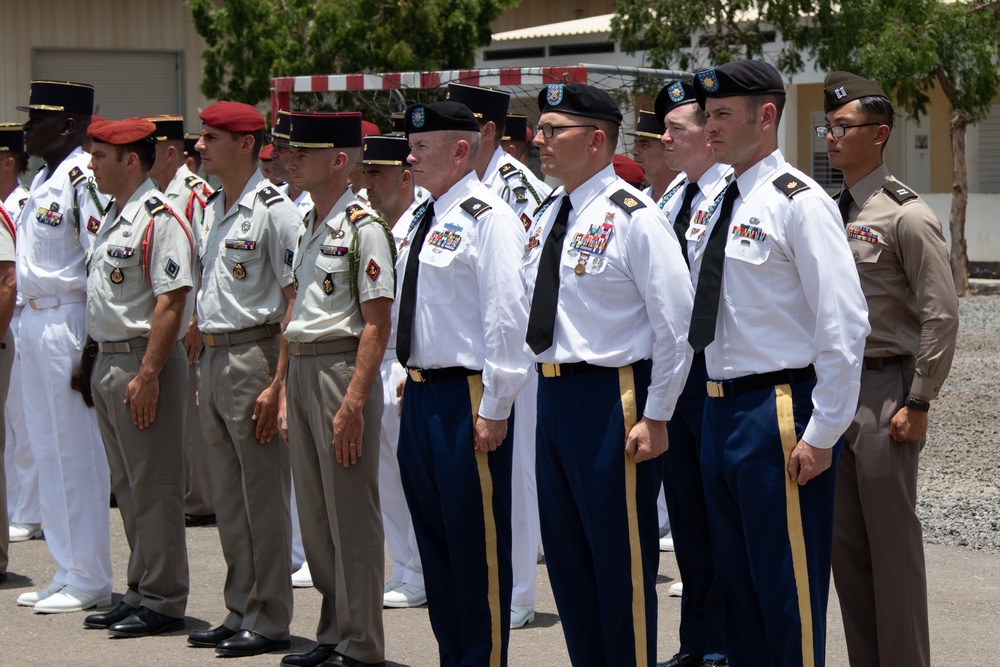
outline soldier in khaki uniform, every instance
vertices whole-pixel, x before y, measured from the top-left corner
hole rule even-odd
[[[815,128],[825,139],[831,166],[843,171],[845,186],[838,199],[869,311],[870,333],[866,339],[858,412],[849,428],[837,470],[833,558],[833,571],[843,615],[850,665],[916,667],[930,665],[926,580],[921,523],[915,512],[919,454],[925,442],[930,402],[936,399],[951,367],[958,327],[958,305],[946,245],[939,220],[921,198],[891,176],[882,158],[893,125],[893,107],[883,92],[869,80],[847,72],[833,72],[826,77],[824,95],[826,125]]]
[[[184,535],[182,442],[185,414],[184,388],[187,384],[188,369],[181,339],[190,311],[187,297],[192,285],[193,242],[186,222],[166,205],[147,173],[154,160],[153,124],[145,119],[99,122],[88,129],[93,142],[90,164],[98,189],[114,198],[98,229],[88,263],[87,331],[90,339],[82,354],[92,359],[91,389],[117,500],[130,548],[126,593],[118,606],[108,612],[89,615],[84,626],[109,630],[113,636],[146,636],[183,628],[189,586],[187,556]]]
[[[349,191],[347,176],[361,155],[361,114],[292,114],[286,164],[295,185],[309,192],[316,206],[307,216],[294,263],[297,297],[286,335],[291,356],[286,387],[289,439],[303,540],[314,584],[323,597],[317,633],[318,645],[309,653],[284,656],[283,666],[384,664],[384,637],[382,619],[382,593],[384,578],[384,540],[378,489],[380,420],[382,412],[382,391],[379,367],[388,342],[395,285],[394,274],[395,249],[388,225]]]
[[[191,228],[196,248],[200,247],[204,234],[204,210],[213,191],[204,180],[192,173],[185,163],[184,144],[184,117],[167,115],[148,118],[155,125],[156,159],[150,171],[150,177],[164,194],[165,200],[176,212],[181,213]],[[210,525],[215,521],[206,451],[207,445],[202,435],[196,400],[199,371],[198,363],[203,345],[196,321],[193,317],[186,325],[184,343],[190,365],[187,413],[184,441],[185,494],[185,525],[190,526]],[[195,274],[200,276],[200,267],[196,263]]]
[[[288,449],[277,435],[279,407],[287,362],[287,349],[279,334],[293,304],[292,267],[295,243],[302,224],[292,204],[265,180],[256,165],[265,120],[250,105],[219,101],[203,111],[201,137],[197,145],[206,172],[217,176],[222,184],[205,209],[207,233],[201,252],[202,279],[197,301],[198,324],[206,343],[199,394],[203,433],[209,445],[212,492],[223,551],[229,566],[225,586],[225,599],[229,614],[221,626],[188,636],[191,646],[214,647],[221,656],[246,656],[287,648],[292,607]]]

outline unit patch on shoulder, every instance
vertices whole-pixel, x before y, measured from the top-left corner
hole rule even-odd
[[[159,198],[152,196],[145,201],[145,206],[149,214],[152,216],[161,211],[166,209],[165,205]]]
[[[785,173],[778,176],[772,181],[775,187],[790,199],[799,193],[809,189],[810,186],[799,179],[790,174]]]
[[[351,223],[356,225],[357,223],[370,215],[366,210],[357,204],[353,203],[346,207],[346,213]]]
[[[479,218],[484,213],[490,210],[491,206],[476,198],[471,197],[461,203],[460,207],[475,218]]]
[[[286,249],[284,257],[285,264],[289,266],[293,266],[294,256],[295,252],[291,249]]]
[[[381,272],[381,268],[372,258],[368,264],[365,271],[366,274],[373,282],[376,281]]]
[[[69,173],[70,182],[74,187],[86,180],[86,176],[82,170],[78,167],[73,167]]]
[[[87,223],[86,228],[90,233],[96,234],[99,229],[101,221],[97,218],[91,215]]]
[[[639,209],[645,208],[645,204],[639,200],[631,193],[624,189],[622,189],[610,195],[609,199],[630,214]]]
[[[266,206],[270,207],[279,202],[283,199],[283,196],[271,186],[267,186],[258,191],[258,194],[264,202]]]
[[[890,179],[884,183],[882,187],[885,192],[899,204],[902,204],[911,199],[916,198],[918,195],[902,184],[897,181]]]
[[[180,268],[179,264],[172,259],[169,259],[165,267],[165,271],[168,276],[173,279],[177,277]]]

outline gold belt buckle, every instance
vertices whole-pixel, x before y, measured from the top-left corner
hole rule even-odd
[[[710,398],[723,398],[725,395],[723,383],[719,382],[709,381],[706,384],[707,393]]]
[[[424,383],[425,381],[424,375],[420,369],[412,368],[408,368],[407,371],[411,379],[415,382],[420,383]]]
[[[542,363],[541,368],[543,377],[548,378],[558,377],[561,375],[560,368],[560,364],[552,364]]]
[[[30,306],[33,310],[39,310],[36,306],[35,301],[34,299],[29,299],[28,302]]]
[[[205,334],[205,342],[208,346],[212,347],[216,346],[215,340],[215,336],[212,334]]]

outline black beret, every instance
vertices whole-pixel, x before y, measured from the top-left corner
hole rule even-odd
[[[66,112],[80,114],[89,116],[93,114],[94,98],[94,89],[92,85],[69,82],[40,81],[31,81],[29,93],[29,102],[27,106],[19,106],[15,108],[20,111],[40,110]]]
[[[508,114],[505,121],[505,134],[500,139],[504,141],[511,141],[526,142],[528,135],[527,116],[516,114]]]
[[[195,149],[195,146],[200,138],[199,134],[190,133],[184,135],[184,154],[187,156],[200,156],[200,152]]]
[[[156,128],[153,137],[156,142],[167,141],[184,141],[184,120],[182,116],[176,116],[164,115],[149,117],[146,119],[154,124]]]
[[[699,106],[704,107],[706,97],[716,98],[757,95],[786,94],[784,83],[778,70],[772,65],[764,61],[756,60],[741,60],[727,63],[713,69],[702,70],[696,74],[695,93]]]
[[[23,129],[21,123],[11,123],[5,122],[0,124],[0,152],[7,152],[20,153],[24,152],[23,143]]]
[[[391,134],[399,136],[405,136],[405,116],[404,112],[392,112],[391,117],[392,129]]]
[[[684,81],[677,80],[667,84],[661,89],[656,98],[654,107],[656,116],[660,121],[664,121],[666,114],[677,107],[697,102],[695,94],[695,88],[691,83]]]
[[[313,112],[309,113],[290,113],[288,128],[289,132],[288,145],[297,148],[352,148],[362,146],[361,114],[356,112],[322,113]]]
[[[544,113],[550,111],[606,120],[621,124],[623,116],[617,104],[606,91],[584,84],[572,83],[570,84],[550,84],[538,94],[538,105],[540,112]]]
[[[493,121],[497,126],[506,120],[509,104],[510,94],[506,92],[456,83],[448,83],[446,100],[464,104],[471,110],[476,118],[482,121]]]
[[[639,136],[660,139],[665,131],[664,123],[659,120],[654,112],[640,109],[634,132],[630,133],[633,136]]]
[[[409,142],[403,137],[387,135],[365,137],[361,164],[378,165],[402,166],[407,164],[407,157],[410,153]]]
[[[887,95],[871,80],[849,72],[839,71],[829,73],[824,79],[824,111],[828,112],[844,105],[851,101],[870,96],[882,97],[888,99]]]
[[[408,107],[405,116],[405,131],[407,136],[417,133],[446,130],[479,132],[479,124],[473,112],[464,104],[451,101],[445,101],[425,105],[419,104]]]

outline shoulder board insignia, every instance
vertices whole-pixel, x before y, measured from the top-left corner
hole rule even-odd
[[[809,189],[809,185],[805,183],[800,179],[786,173],[778,176],[772,181],[775,187],[790,199],[800,192],[804,191]]]
[[[223,188],[220,187],[220,188],[216,190],[207,198],[206,203],[209,202],[218,197],[221,196],[222,192],[223,192]]]
[[[893,199],[899,204],[902,204],[909,200],[917,197],[918,195],[897,181],[893,180],[888,180],[882,185],[883,190]]]
[[[70,170],[69,175],[70,181],[73,186],[77,186],[86,180],[86,176],[82,170],[78,167],[74,167]]]
[[[639,200],[632,194],[625,189],[621,189],[611,195],[609,199],[627,212],[632,213],[637,210],[645,208],[645,204]]]
[[[519,171],[515,166],[509,163],[503,163],[499,168],[499,172],[501,176],[505,179],[509,180],[512,176],[518,175]]]
[[[283,196],[271,186],[267,186],[258,191],[258,194],[264,202],[266,206],[270,207],[282,200]]]
[[[166,206],[158,197],[152,196],[145,201],[145,206],[151,217],[161,211],[166,211]]]
[[[185,183],[188,187],[188,188],[193,190],[206,184],[201,178],[197,176],[192,174],[184,179]]]
[[[476,198],[471,197],[460,204],[460,207],[475,218],[490,210],[491,206]]]
[[[370,213],[356,203],[352,203],[346,207],[346,213],[350,222],[355,225],[366,217],[370,217]]]

